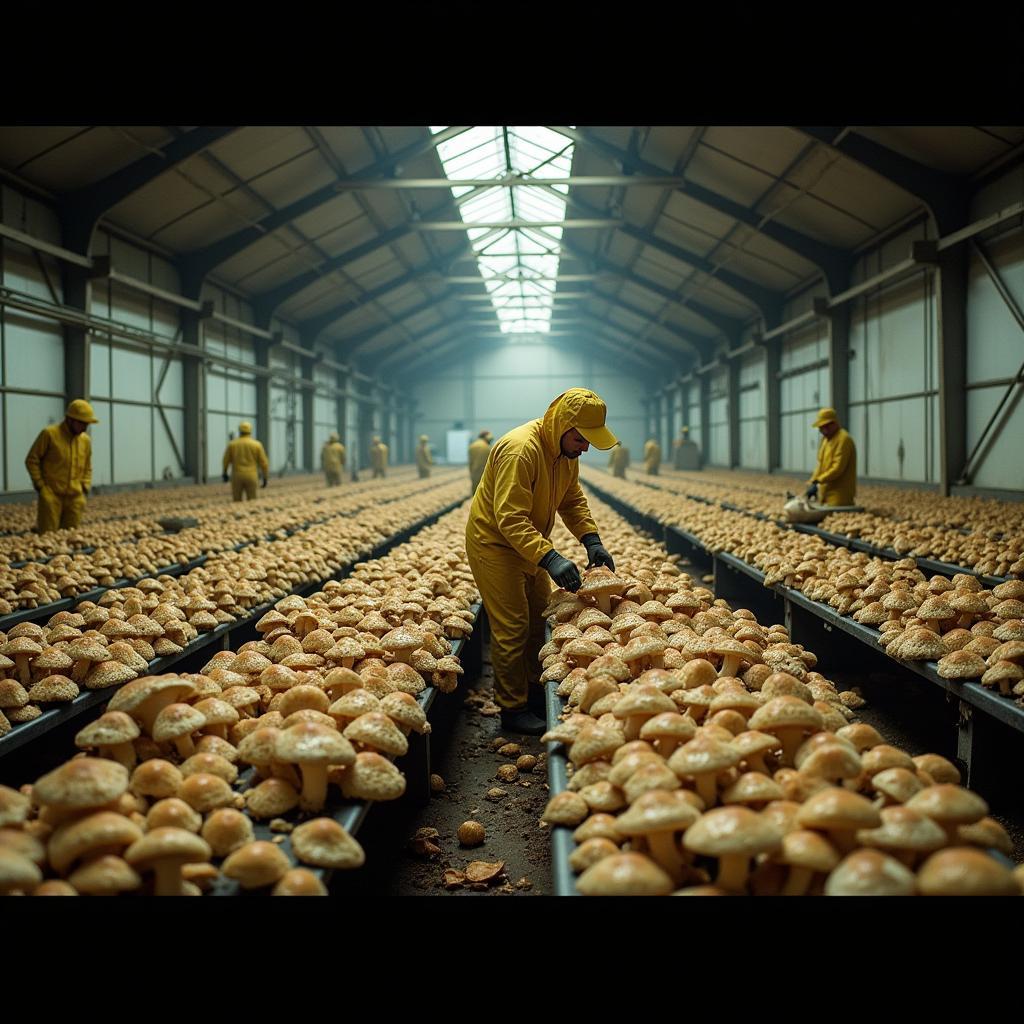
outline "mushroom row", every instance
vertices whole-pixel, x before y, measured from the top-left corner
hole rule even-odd
[[[889,560],[829,544],[820,537],[780,528],[776,524],[667,494],[651,488],[603,477],[600,485],[610,493],[669,525],[677,525],[696,536],[711,552],[726,551],[763,572],[765,586],[788,586],[879,632],[877,642],[892,658],[909,661],[936,661],[938,674],[950,679],[975,680],[1008,696],[1024,696],[1024,580],[1009,579],[989,590],[972,574],[926,577],[912,558]]]
[[[551,626],[550,640],[541,651],[545,676],[567,700],[564,714],[541,740],[564,745],[572,771],[567,790],[551,798],[542,819],[549,824],[573,828],[577,846],[570,859],[580,893],[591,895],[1013,894],[1024,889],[1024,868],[1014,873],[988,854],[989,847],[1010,854],[1013,844],[980,797],[961,786],[957,767],[937,754],[907,755],[854,716],[856,693],[841,693],[817,671],[815,654],[790,641],[784,625],[762,625],[748,609],[734,609],[690,578],[658,544],[640,538],[610,510],[596,506],[604,541],[616,553],[618,570],[593,569],[575,595],[558,590],[546,610]]]
[[[18,791],[0,786],[0,891],[53,895],[151,892],[157,895],[199,894],[223,875],[249,890],[273,886],[274,895],[323,895],[323,883],[306,869],[295,867],[276,843],[256,840],[252,821],[271,821],[271,830],[289,834],[293,853],[302,864],[333,869],[356,868],[365,860],[359,844],[332,818],[322,816],[332,785],[346,798],[377,801],[400,798],[406,781],[391,759],[407,751],[409,733],[431,731],[417,696],[429,685],[451,691],[462,671],[451,644],[473,630],[472,605],[479,599],[462,547],[466,514],[454,512],[381,559],[360,563],[347,579],[330,581],[308,598],[285,596],[256,623],[262,639],[214,655],[199,674],[146,676],[124,685],[113,697],[106,713],[77,733],[76,744],[84,753]],[[293,812],[312,819],[296,824],[282,819]]]
[[[286,539],[252,545],[240,551],[222,552],[183,576],[140,580],[136,586],[108,590],[97,602],[80,602],[74,610],[53,614],[45,627],[25,621],[0,634],[0,736],[14,725],[38,718],[44,706],[72,701],[81,690],[119,686],[147,672],[151,661],[183,653],[201,634],[250,616],[252,609],[284,597],[297,587],[330,577],[397,532],[448,505],[465,492],[461,481],[366,510],[353,517],[346,515],[342,532],[336,519],[312,526]]]

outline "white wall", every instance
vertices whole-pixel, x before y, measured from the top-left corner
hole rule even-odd
[[[705,458],[711,465],[729,467],[730,460],[728,390],[728,367],[713,370],[708,377],[709,397],[709,437]]]
[[[748,468],[768,469],[768,454],[765,381],[766,359],[763,351],[756,351],[742,358],[739,380],[740,465]]]
[[[474,435],[484,428],[491,430],[497,438],[521,423],[543,416],[552,399],[572,386],[592,388],[608,404],[608,426],[630,450],[633,462],[640,461],[646,436],[643,409],[644,383],[599,355],[594,357],[575,350],[560,349],[553,343],[529,344],[514,343],[472,355],[466,355],[451,363],[448,371],[419,377],[411,384],[417,407],[413,434],[428,433],[437,453],[442,451],[445,432],[459,423]],[[582,457],[603,466],[609,457],[604,453],[593,451]]]

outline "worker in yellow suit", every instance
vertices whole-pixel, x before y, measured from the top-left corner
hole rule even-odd
[[[379,436],[373,436],[370,451],[370,458],[372,469],[372,478],[382,478],[386,476],[386,472],[389,452],[388,446],[382,442]]]
[[[609,467],[615,477],[626,479],[626,471],[630,464],[630,453],[628,447],[620,443],[612,449],[609,463]]]
[[[822,436],[818,452],[817,466],[808,483],[807,498],[817,498],[819,504],[835,506],[853,504],[856,492],[856,448],[852,439],[839,423],[834,408],[822,408],[812,426],[818,429]]]
[[[346,450],[337,432],[332,432],[323,447],[321,455],[322,469],[325,474],[327,487],[341,486],[346,460]]]
[[[37,516],[37,533],[79,527],[87,498],[92,485],[91,440],[86,432],[89,424],[98,423],[90,403],[82,398],[69,403],[64,421],[44,428],[37,437],[25,459],[25,464],[38,495]]]
[[[646,442],[644,449],[644,463],[647,475],[659,475],[659,470],[662,454],[660,445],[656,439],[652,438]]]
[[[549,539],[556,514],[587,550],[588,565],[603,565],[615,571],[613,560],[601,541],[586,498],[579,485],[578,457],[592,445],[606,451],[618,442],[606,425],[606,404],[590,389],[571,388],[551,403],[543,418],[530,421],[505,434],[492,448],[472,502],[466,529],[467,557],[483,600],[491,630],[491,652],[502,730],[539,736],[547,728],[544,719],[535,714],[545,706],[537,652],[544,643],[545,623],[542,612],[550,596],[549,577],[559,586],[575,592],[582,583],[577,566],[554,549]]]
[[[229,482],[228,469],[234,467],[230,477],[233,501],[242,502],[243,494],[248,501],[256,498],[258,476],[262,478],[262,486],[267,487],[269,472],[269,462],[262,443],[252,437],[252,426],[248,421],[239,424],[239,437],[229,442],[223,457],[223,481]]]
[[[471,494],[475,493],[483,474],[490,451],[493,435],[490,431],[485,429],[480,432],[477,439],[468,446],[468,464],[471,481]]]
[[[429,436],[424,434],[419,436],[419,443],[416,452],[416,462],[419,478],[426,478],[430,476],[433,461],[429,445]]]

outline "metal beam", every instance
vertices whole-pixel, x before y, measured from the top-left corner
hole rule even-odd
[[[416,231],[465,231],[469,229],[516,230],[531,228],[596,229],[616,226],[622,223],[621,219],[611,218],[577,219],[568,219],[545,221],[533,221],[516,218],[510,220],[487,222],[447,221],[413,221],[410,226]]]
[[[959,247],[940,253],[938,269],[935,279],[938,292],[937,309],[939,389],[940,493],[949,496],[951,487],[959,478],[967,460],[966,439],[967,408],[965,387],[967,372],[966,342],[967,338],[966,309],[968,282],[968,262],[966,248]]]
[[[87,254],[96,223],[107,211],[163,174],[238,130],[238,126],[224,127],[205,126],[196,128],[161,148],[92,184],[63,194],[57,202],[66,244],[76,252]]]
[[[938,171],[858,134],[855,130],[840,126],[794,126],[799,131],[860,164],[914,196],[928,207],[936,223],[940,235],[961,228],[966,222],[969,208],[970,190],[966,180]]]
[[[384,369],[386,364],[398,355],[411,348],[415,352],[423,342],[432,337],[440,331],[455,329],[460,333],[470,325],[467,320],[461,315],[453,318],[446,318],[443,322],[415,335],[411,335],[387,349],[372,361],[375,372],[379,373]]]
[[[762,214],[700,185],[688,181],[676,190],[698,202],[745,224],[817,266],[824,276],[831,291],[840,291],[845,285],[852,260],[849,253],[842,249],[824,244],[796,230],[766,219]],[[622,165],[629,157],[629,153],[593,136],[588,132],[567,127],[552,127],[553,130],[604,155],[609,160]],[[657,175],[664,172],[654,164],[637,157],[633,162],[638,170],[648,174]]]
[[[384,325],[374,327],[351,337],[336,339],[339,350],[348,354],[356,351],[363,346],[371,343],[382,335],[420,314],[455,298],[453,289],[449,288],[444,292],[421,303],[399,314],[390,322]]]
[[[496,281],[512,283],[526,282],[583,283],[602,279],[609,275],[597,274],[561,274],[550,277],[528,277],[504,274],[484,279],[481,275],[450,276],[444,279],[447,284],[477,284],[485,281]]]
[[[341,190],[388,189],[431,189],[468,187],[484,189],[495,187],[507,188],[549,186],[607,187],[644,186],[664,188],[680,186],[685,182],[682,178],[670,176],[588,175],[575,175],[558,178],[536,178],[526,175],[515,174],[504,177],[469,179],[431,178],[392,178],[370,182],[355,180],[341,180],[336,187]]]
[[[189,279],[201,282],[212,270],[270,234],[301,216],[337,198],[339,193],[333,183],[262,218],[257,225],[245,228],[215,243],[187,254],[182,258],[182,265]],[[352,178],[362,181],[382,177],[391,173],[401,164],[433,150],[441,143],[465,131],[466,127],[449,127],[443,131],[416,142],[353,174]]]
[[[727,411],[729,444],[729,462],[731,469],[741,465],[740,425],[740,380],[741,360],[731,358],[728,362],[728,375],[727,379],[728,397],[728,407]]]

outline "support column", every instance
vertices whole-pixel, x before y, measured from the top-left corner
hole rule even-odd
[[[849,345],[850,303],[844,303],[837,307],[828,308],[823,299],[815,299],[815,311],[825,313],[829,344],[828,353],[831,388],[831,405],[835,409],[840,424],[845,427],[849,427]]]
[[[698,376],[699,386],[700,420],[702,444],[702,464],[706,464],[711,460],[710,409],[710,400],[709,373],[703,373]]]
[[[261,374],[255,377],[256,397],[256,419],[255,430],[256,436],[268,450],[272,461],[277,461],[279,465],[284,466],[286,461],[283,453],[273,453],[269,451],[271,435],[270,395],[271,391],[269,376]],[[255,366],[268,369],[270,364],[270,342],[255,337],[253,344],[254,348]]]
[[[939,253],[936,277],[937,299],[937,338],[939,381],[939,396],[940,493],[949,496],[951,486],[959,479],[967,457],[966,430],[967,413],[966,392],[966,307],[968,264],[966,247],[959,245]]]
[[[89,336],[84,328],[68,324],[64,328],[65,369],[65,395],[69,402],[77,398],[90,398],[91,377],[90,373]],[[64,271],[64,303],[84,313],[89,313],[91,294],[91,284],[87,269],[66,263]]]
[[[740,362],[739,358],[728,359],[728,376],[727,380],[728,398],[729,463],[731,468],[737,467],[740,463]]]
[[[315,392],[313,388],[304,387],[302,394],[303,424],[302,447],[302,467],[307,472],[314,471],[315,417]],[[314,361],[304,357],[300,357],[302,379],[310,383],[314,382]]]
[[[185,425],[184,456],[187,475],[193,476],[197,483],[205,483],[208,478],[206,451],[205,384],[204,366],[200,358],[192,356],[183,356],[184,420]],[[198,313],[188,309],[183,309],[181,316],[183,344],[198,348],[203,348],[203,337],[202,322]]]
[[[346,375],[340,371],[335,372],[335,384],[339,393],[335,395],[335,406],[336,412],[335,419],[337,432],[342,442],[346,447],[351,443],[347,435],[348,399],[346,394],[348,385]]]
[[[781,362],[781,339],[773,338],[765,343],[765,364],[766,398],[765,408],[766,420],[768,471],[773,472],[781,467],[781,383],[778,375]]]
[[[674,390],[670,389],[664,393],[663,398],[665,405],[665,426],[667,438],[667,443],[665,449],[666,461],[671,461],[674,442],[676,434],[675,423],[675,403]]]

